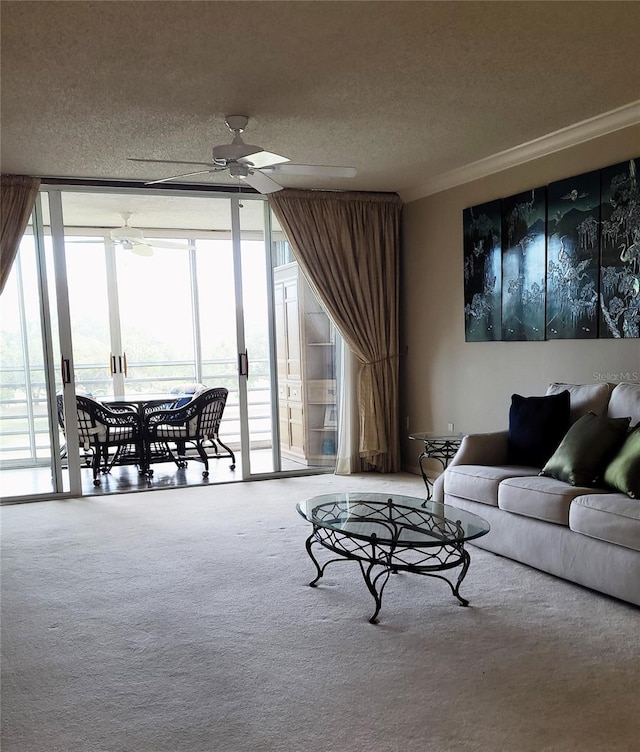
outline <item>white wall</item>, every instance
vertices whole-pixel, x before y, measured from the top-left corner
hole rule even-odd
[[[632,380],[640,380],[640,340],[561,340],[538,342],[505,342],[465,343],[464,314],[462,210],[468,207],[640,156],[640,128],[640,124],[485,178],[406,204],[403,210],[403,242],[401,298],[401,441],[404,468],[415,470],[421,445],[407,439],[407,433],[419,431],[447,432],[447,423],[454,423],[456,431],[466,433],[506,428],[511,395],[514,391],[524,395],[543,394],[548,382],[591,383],[600,379],[611,381],[619,380],[619,375],[632,374]]]

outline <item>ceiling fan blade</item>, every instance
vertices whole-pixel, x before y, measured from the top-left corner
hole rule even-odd
[[[149,257],[154,255],[153,248],[149,245],[145,243],[134,243],[129,250],[133,253],[140,256]]]
[[[145,182],[145,185],[150,185],[159,184],[171,181],[176,179],[188,177],[218,171],[215,169],[209,169],[207,170],[202,170],[194,172],[176,175],[162,179],[151,181]]]
[[[264,167],[276,165],[291,161],[287,158],[267,151],[261,151],[237,160],[243,164],[250,164],[259,169]]]
[[[159,159],[133,158],[127,158],[128,161],[131,161],[147,163],[154,163],[177,164],[186,164],[202,166],[214,167],[213,162],[186,161],[169,160]]]
[[[295,175],[315,175],[325,177],[339,177],[350,178],[357,175],[357,170],[352,167],[329,166],[315,165],[302,165],[289,163],[287,164],[279,164],[262,168],[265,172]]]
[[[283,187],[266,175],[256,170],[257,171],[251,171],[243,178],[249,185],[262,194],[269,194],[283,189]]]
[[[189,246],[185,243],[185,244],[170,241],[156,240],[152,238],[145,238],[145,243],[154,248],[167,249],[188,250]]]

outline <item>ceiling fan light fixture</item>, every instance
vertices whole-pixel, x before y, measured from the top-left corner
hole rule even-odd
[[[240,163],[233,162],[228,167],[230,175],[237,178],[246,178],[249,173],[249,165]]]

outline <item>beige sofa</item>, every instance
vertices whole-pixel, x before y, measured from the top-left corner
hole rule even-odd
[[[474,512],[489,521],[492,531],[472,544],[563,578],[640,606],[640,500],[606,488],[576,487],[555,479],[538,475],[540,468],[506,465],[509,431],[505,431],[465,436],[459,450],[447,469],[434,483],[434,500]],[[640,383],[622,383],[615,385],[605,384],[583,385],[551,384],[546,394],[554,394],[566,388],[570,391],[572,423],[588,411],[614,418],[631,416],[631,427],[640,422]]]

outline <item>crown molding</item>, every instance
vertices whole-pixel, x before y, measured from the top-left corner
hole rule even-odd
[[[566,127],[541,137],[431,178],[404,191],[397,191],[405,203],[429,196],[519,165],[624,128],[640,123],[640,99],[616,109]]]

